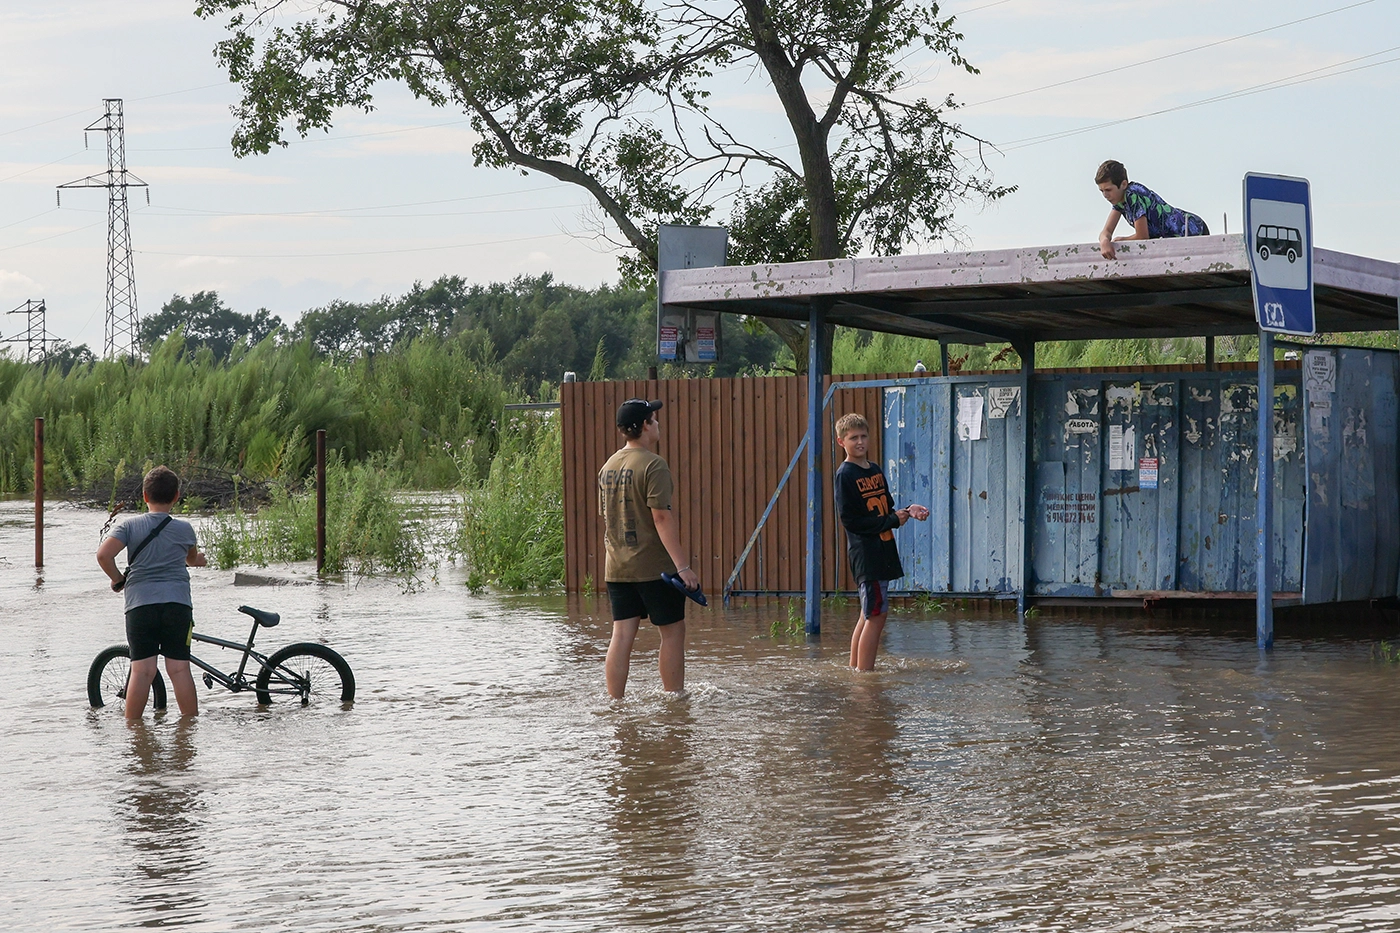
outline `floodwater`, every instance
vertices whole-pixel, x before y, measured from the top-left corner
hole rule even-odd
[[[911,612],[892,619],[877,673],[855,676],[843,668],[852,609],[830,610],[821,644],[774,640],[768,630],[779,606],[692,614],[687,699],[669,698],[658,689],[653,631],[641,636],[628,700],[616,705],[601,690],[609,625],[605,600],[468,595],[454,572],[415,594],[390,583],[235,588],[232,573],[194,570],[197,629],[235,639],[246,635],[241,602],[283,614],[260,645],[323,639],[351,661],[360,686],[353,708],[257,710],[252,696],[204,691],[199,719],[185,724],[171,711],[129,728],[115,709],[89,710],[83,685],[90,658],[122,637],[120,605],[90,557],[105,515],[68,506],[50,508],[43,583],[35,584],[30,505],[0,502],[0,624],[3,628],[0,782],[0,930],[394,931],[547,930],[1327,931],[1400,929],[1400,665],[1373,658],[1374,642],[1285,640],[1263,657],[1248,636],[1100,621],[978,619]]]

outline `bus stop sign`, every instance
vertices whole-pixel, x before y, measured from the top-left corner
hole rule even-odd
[[[1249,254],[1256,321],[1261,329],[1284,334],[1311,335],[1316,333],[1312,269],[1313,247],[1309,182],[1303,178],[1247,173],[1244,178],[1245,244]]]

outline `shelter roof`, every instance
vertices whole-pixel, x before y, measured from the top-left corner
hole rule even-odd
[[[1200,336],[1256,333],[1249,261],[1242,234],[1119,242],[1117,260],[1103,260],[1096,244],[673,270],[662,274],[659,288],[663,304],[704,310],[807,321],[813,300],[831,299],[827,321],[847,326],[971,344],[1007,341]],[[1314,248],[1315,303],[1319,333],[1397,329],[1400,264]]]

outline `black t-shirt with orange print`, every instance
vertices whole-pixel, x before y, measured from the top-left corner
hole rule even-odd
[[[873,460],[865,468],[846,460],[837,469],[834,480],[836,505],[840,519],[847,533],[849,559],[856,582],[895,580],[904,575],[893,531],[900,526],[889,493],[884,474]]]

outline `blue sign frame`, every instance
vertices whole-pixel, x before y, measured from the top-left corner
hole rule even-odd
[[[1249,255],[1256,321],[1262,330],[1292,335],[1312,335],[1316,333],[1313,272],[1313,242],[1310,185],[1307,179],[1284,176],[1247,173],[1243,182],[1245,244]]]

